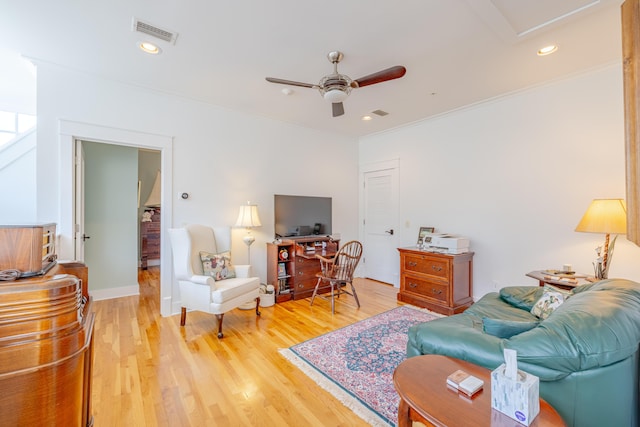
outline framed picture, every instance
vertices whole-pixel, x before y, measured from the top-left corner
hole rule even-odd
[[[435,228],[433,227],[420,227],[419,232],[418,238],[417,245],[420,245],[422,243],[425,236],[434,232]]]

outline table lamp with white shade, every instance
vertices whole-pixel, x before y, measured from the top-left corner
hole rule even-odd
[[[601,279],[607,278],[616,238],[618,234],[626,234],[626,205],[624,199],[594,199],[574,231],[605,234],[605,240],[602,257],[601,258],[599,248],[597,249],[598,257],[597,261],[594,265],[595,273],[596,278]],[[610,234],[615,234],[614,237],[610,244]]]
[[[251,228],[256,227],[260,227],[261,223],[258,214],[257,205],[252,205],[248,201],[246,205],[241,205],[238,217],[235,226],[238,227],[243,227],[247,229],[247,234],[243,238],[244,243],[248,246],[248,262],[250,265],[250,248],[251,244],[255,241],[255,237],[251,233]]]

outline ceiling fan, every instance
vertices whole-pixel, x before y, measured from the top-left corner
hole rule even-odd
[[[267,81],[274,83],[318,89],[322,97],[327,101],[332,103],[332,112],[333,118],[344,114],[343,102],[349,95],[352,89],[379,83],[403,77],[407,69],[403,66],[396,66],[388,68],[355,80],[352,80],[349,76],[343,75],[338,73],[337,66],[344,56],[340,51],[333,51],[328,53],[327,58],[334,66],[334,73],[323,77],[318,84],[311,84],[269,77],[265,77]]]

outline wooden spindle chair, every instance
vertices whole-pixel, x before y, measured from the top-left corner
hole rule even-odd
[[[317,296],[331,301],[331,309],[333,315],[335,312],[335,300],[342,294],[347,294],[353,296],[359,309],[360,305],[355,288],[353,285],[353,276],[356,268],[362,255],[362,244],[357,241],[350,241],[343,245],[333,258],[324,257],[320,255],[316,255],[321,264],[321,272],[317,274],[318,280],[311,298],[310,305],[313,305],[314,300]],[[330,295],[324,296],[317,292],[321,290],[330,288]],[[347,284],[350,285],[351,291],[346,290]]]

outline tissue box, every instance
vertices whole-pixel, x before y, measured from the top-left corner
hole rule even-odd
[[[527,426],[529,426],[538,414],[540,410],[539,391],[539,377],[518,370],[517,380],[508,379],[504,374],[505,364],[502,364],[491,373],[491,396],[492,408]]]

